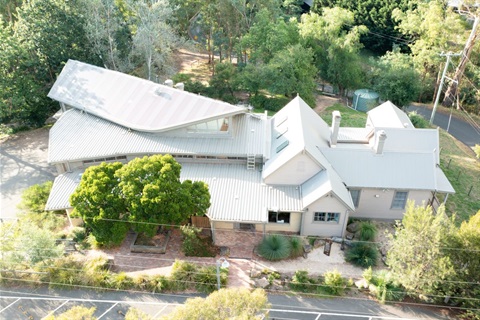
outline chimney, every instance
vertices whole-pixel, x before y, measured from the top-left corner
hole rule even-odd
[[[375,154],[382,154],[383,152],[385,141],[387,137],[386,132],[383,130],[377,131],[376,138],[374,148]]]
[[[175,86],[175,88],[180,90],[183,91],[184,91],[184,83],[182,82],[178,82],[180,83],[175,84],[174,88]]]
[[[169,79],[167,79],[166,81],[165,79],[164,85],[169,87],[173,87],[173,80]]]
[[[331,146],[334,147],[336,146],[338,137],[339,127],[340,127],[341,115],[339,111],[334,111],[332,114],[332,119],[331,138]]]

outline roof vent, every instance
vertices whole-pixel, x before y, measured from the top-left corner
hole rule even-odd
[[[174,88],[175,86],[175,88],[180,90],[183,91],[184,91],[184,83],[182,82],[178,82],[180,83],[175,84]]]
[[[169,87],[173,87],[173,80],[169,79],[167,79],[166,81],[165,79],[164,85]]]

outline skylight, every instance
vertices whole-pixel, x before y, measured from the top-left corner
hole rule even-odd
[[[278,153],[283,150],[283,149],[289,145],[289,140],[286,140],[280,144],[276,149],[276,153]]]

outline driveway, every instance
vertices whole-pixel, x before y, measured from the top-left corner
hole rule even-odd
[[[47,163],[48,137],[48,128],[38,129],[20,133],[10,137],[6,140],[0,142],[0,164],[1,180],[0,191],[1,195],[0,202],[0,217],[3,219],[14,219],[18,211],[17,206],[21,199],[22,192],[30,186],[54,179],[55,175],[55,168]]]

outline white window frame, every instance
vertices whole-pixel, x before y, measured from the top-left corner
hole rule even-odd
[[[340,221],[341,213],[337,212],[314,212],[313,215],[313,222],[316,223],[325,223],[334,224],[332,223],[338,224]],[[318,219],[317,221],[316,219],[318,213],[318,216],[323,215],[323,220]],[[333,218],[332,220],[331,217],[337,217],[337,219]]]
[[[391,209],[394,210],[401,210],[405,209],[406,204],[408,199],[408,191],[395,191],[392,201],[391,205]],[[398,198],[399,194],[401,194],[402,196],[402,198]],[[404,198],[403,199],[403,194],[404,194]],[[402,203],[399,202],[401,201]]]

